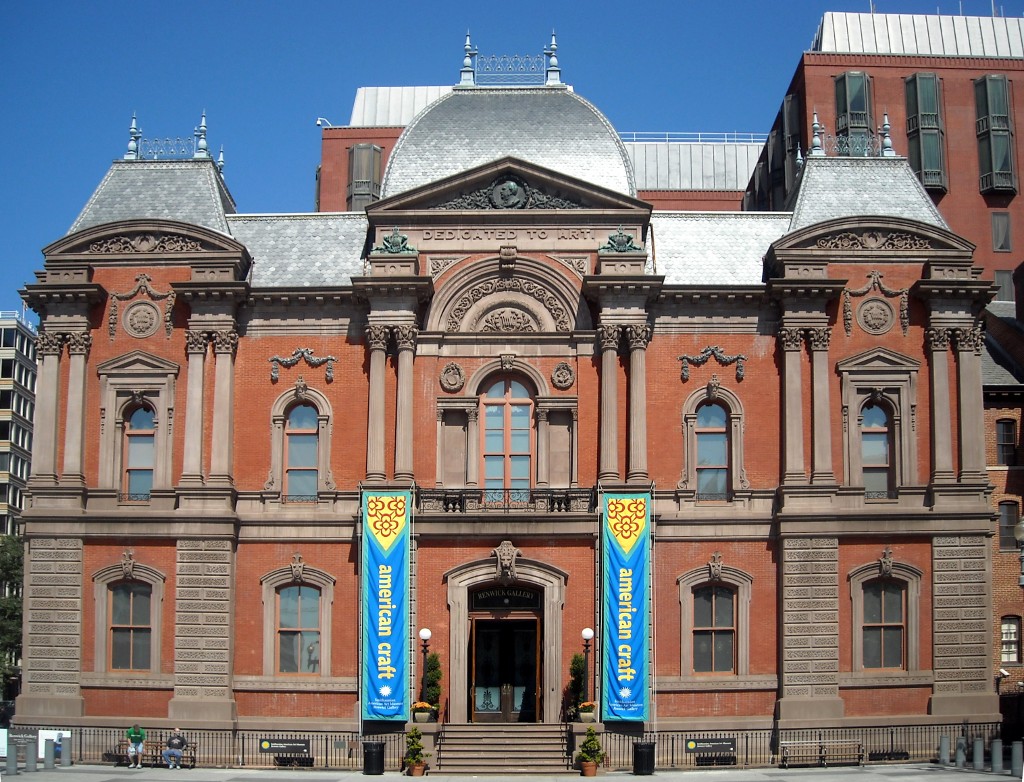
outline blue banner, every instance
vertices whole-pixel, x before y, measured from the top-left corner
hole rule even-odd
[[[363,531],[361,560],[362,628],[361,712],[363,720],[388,720],[409,721],[409,580],[411,491],[364,492],[362,500]]]
[[[602,532],[602,573],[603,619],[601,720],[606,721],[616,720],[645,721],[649,719],[649,689],[650,679],[648,645],[650,612],[649,599],[650,557],[650,492],[640,493],[620,493],[604,495]]]

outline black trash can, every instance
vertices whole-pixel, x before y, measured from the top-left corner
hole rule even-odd
[[[642,742],[638,741],[633,743],[633,775],[653,775],[655,766],[655,742]]]
[[[363,742],[363,769],[362,773],[365,775],[384,775],[384,750],[385,746],[384,742]]]

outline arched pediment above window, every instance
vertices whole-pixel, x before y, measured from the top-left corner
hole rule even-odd
[[[248,259],[248,253],[244,245],[219,232],[194,224],[169,220],[129,220],[102,224],[74,232],[43,249],[47,258],[67,254],[85,254],[110,257],[127,255],[139,258],[139,262],[150,266],[155,257],[173,256],[179,259],[205,253],[236,253]]]

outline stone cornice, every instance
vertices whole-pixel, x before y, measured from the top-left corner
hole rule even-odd
[[[910,290],[915,297],[923,300],[938,299],[966,301],[983,306],[992,300],[998,291],[998,287],[991,281],[979,279],[929,279],[917,281]]]
[[[590,300],[598,302],[607,297],[632,296],[642,296],[648,301],[655,299],[661,293],[661,289],[664,283],[664,276],[645,275],[629,276],[618,276],[586,275],[583,282],[583,293]]]
[[[801,299],[830,300],[838,298],[847,284],[849,280],[774,278],[768,281],[766,291],[772,298],[781,301],[788,299]]]
[[[173,282],[171,288],[188,303],[200,302],[221,301],[232,303],[239,303],[245,301],[249,296],[250,291],[248,283],[239,281],[226,281],[222,280],[202,281],[193,281]]]
[[[433,295],[434,291],[433,280],[428,276],[409,276],[405,277],[396,276],[392,277],[352,277],[353,292],[357,299],[368,302],[378,299],[405,299],[412,298],[419,302],[428,301]]]

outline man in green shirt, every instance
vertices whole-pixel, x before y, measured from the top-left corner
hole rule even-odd
[[[144,748],[145,731],[136,723],[126,731],[129,744],[127,750],[129,764],[128,768],[142,768],[142,764]]]

